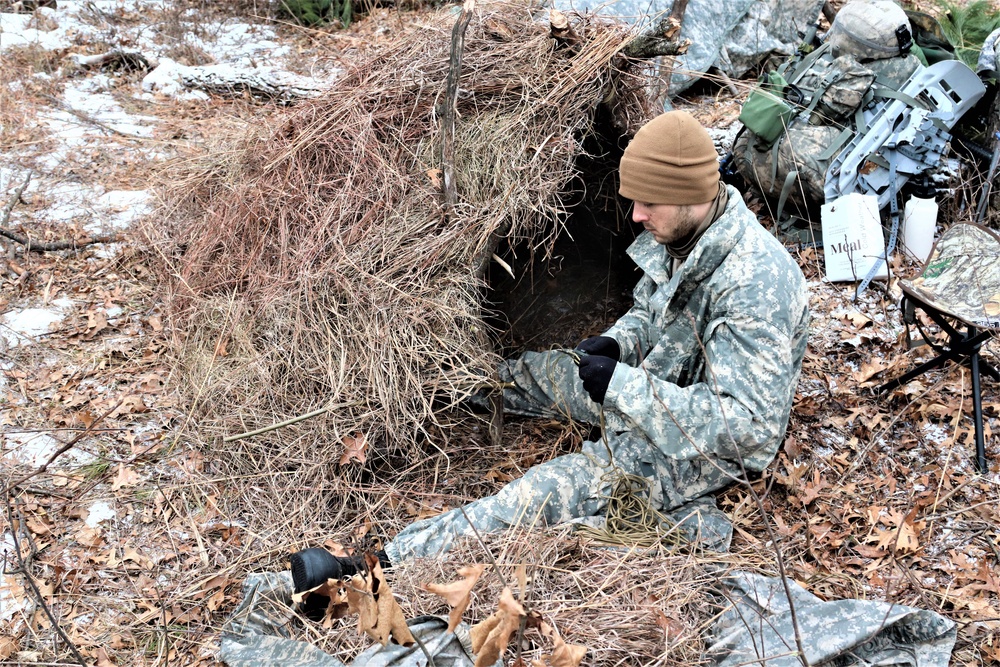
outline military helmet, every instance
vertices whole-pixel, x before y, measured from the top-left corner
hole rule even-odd
[[[835,56],[850,54],[860,61],[885,59],[906,54],[912,45],[911,29],[909,21],[903,9],[891,0],[853,0],[841,8],[837,14],[828,35],[832,50]]]

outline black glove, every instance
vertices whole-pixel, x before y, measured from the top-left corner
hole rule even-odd
[[[607,389],[617,364],[616,360],[606,356],[592,355],[586,355],[581,357],[579,364],[579,376],[583,382],[584,388],[595,402],[603,405]]]
[[[620,347],[617,341],[613,338],[605,336],[594,336],[586,339],[577,345],[577,350],[592,355],[604,356],[612,359],[616,361],[620,361]]]

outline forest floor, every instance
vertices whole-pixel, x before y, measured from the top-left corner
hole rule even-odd
[[[0,262],[0,478],[7,489],[0,524],[5,566],[0,585],[0,661],[10,665],[80,662],[100,665],[216,664],[222,622],[238,602],[246,573],[285,569],[288,551],[303,547],[251,529],[229,510],[227,478],[218,476],[212,459],[228,454],[201,447],[197,427],[173,384],[170,331],[145,251],[134,242],[133,224],[154,209],[164,163],[201,155],[222,136],[234,136],[275,112],[279,105],[244,96],[195,93],[168,79],[143,84],[145,71],[128,66],[102,70],[73,59],[122,47],[159,53],[182,65],[258,68],[263,64],[323,81],[385,34],[418,28],[419,13],[380,9],[344,30],[310,30],[256,16],[255,6],[106,0],[60,0],[58,8],[0,15],[0,197],[5,227],[46,243],[113,235],[117,241],[52,252],[24,252],[23,246],[4,239]],[[900,603],[937,611],[960,624],[953,666],[1000,662],[1000,388],[987,379],[983,386],[989,472],[975,473],[969,372],[954,366],[926,374],[885,398],[872,389],[931,355],[927,347],[907,349],[897,278],[853,300],[854,285],[824,282],[822,248],[789,247],[809,281],[812,315],[810,339],[787,436],[777,460],[755,486],[764,499],[762,509],[739,487],[719,496],[736,529],[734,552],[773,550],[759,510],[775,528],[790,576],[822,599],[859,598]],[[517,447],[452,458],[487,494],[528,465],[579,443],[579,434],[529,422],[514,422],[507,430]],[[736,122],[741,99],[714,88],[676,101],[723,134]],[[423,494],[410,500],[417,517],[462,500],[428,482]],[[895,276],[913,275],[916,266],[897,259]],[[1000,361],[997,347],[986,347],[985,360]]]

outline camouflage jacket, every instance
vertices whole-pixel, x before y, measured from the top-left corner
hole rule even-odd
[[[613,418],[607,422],[641,430],[665,455],[682,460],[706,455],[735,461],[740,453],[748,470],[761,470],[774,458],[786,428],[806,343],[809,306],[804,280],[798,265],[779,242],[757,222],[737,190],[729,186],[729,203],[723,215],[707,229],[684,264],[671,276],[669,256],[647,231],[639,236],[627,252],[645,273],[634,290],[634,306],[605,334],[618,340],[622,353],[607,390],[604,406]]]

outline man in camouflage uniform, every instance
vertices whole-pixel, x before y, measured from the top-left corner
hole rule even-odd
[[[621,159],[621,194],[635,202],[632,218],[646,229],[627,251],[645,273],[634,290],[635,306],[603,335],[581,342],[578,356],[562,350],[528,354],[501,367],[501,379],[514,386],[503,393],[505,409],[518,414],[567,418],[604,426],[601,442],[585,442],[581,452],[564,455],[532,468],[494,495],[406,527],[385,548],[390,561],[438,555],[448,549],[456,537],[473,535],[471,524],[481,532],[499,531],[514,525],[553,524],[602,514],[615,481],[628,474],[649,480],[649,504],[677,519],[694,519],[715,509],[711,493],[750,472],[763,470],[774,457],[785,432],[806,343],[807,299],[802,273],[781,244],[759,224],[736,190],[720,183],[716,150],[706,131],[687,112],[673,111],[657,117],[638,132]]]

